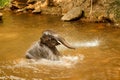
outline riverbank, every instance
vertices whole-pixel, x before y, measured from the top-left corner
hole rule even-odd
[[[119,24],[120,21],[119,16],[120,14],[118,13],[120,8],[119,4],[120,2],[117,0],[98,0],[67,0],[69,1],[61,0],[12,0],[8,6],[2,9],[5,11],[11,11],[16,14],[20,14],[23,13],[39,15],[43,14],[47,14],[61,16],[61,20],[64,21],[78,21],[88,23],[106,23],[110,25],[112,25],[116,27],[120,27]],[[117,7],[114,7],[115,6]]]
[[[117,22],[119,21],[120,15],[119,13],[117,13],[119,10],[120,5],[119,7],[119,5],[120,1],[116,0],[98,0],[100,1],[96,0],[67,0],[69,1],[63,0],[27,0],[29,1],[25,0],[26,1],[20,0],[13,0],[11,3],[10,8],[13,12],[14,11],[18,13],[19,12],[28,13],[26,12],[30,13],[45,14],[60,15],[64,15],[70,11],[71,10],[77,7],[79,7],[80,10],[84,12],[84,14],[82,14],[82,18],[83,17],[88,21],[98,21],[102,22],[102,21],[99,21],[102,20],[106,20],[103,18],[106,18],[112,21]],[[77,10],[72,13],[75,13],[79,10]],[[115,5],[116,7],[116,8],[114,7]],[[79,17],[80,19],[81,17],[81,16]],[[104,22],[105,22],[107,21],[103,21]]]

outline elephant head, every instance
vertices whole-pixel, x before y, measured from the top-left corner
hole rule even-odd
[[[51,30],[46,30],[45,32],[44,30],[42,37],[39,39],[41,39],[41,43],[42,43],[48,46],[49,47],[54,47],[58,45],[60,45],[60,43],[67,47],[67,48],[74,49],[76,49],[67,42],[66,41],[66,40],[55,32],[54,32]]]

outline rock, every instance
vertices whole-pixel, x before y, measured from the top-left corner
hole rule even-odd
[[[36,9],[31,12],[36,14],[38,13],[41,13],[41,8],[39,6],[38,8],[34,8]]]
[[[82,17],[83,16],[83,12],[80,7],[76,7],[72,9],[65,14],[61,19],[61,20],[65,21],[69,21],[76,20]]]
[[[26,13],[26,9],[24,8],[20,9],[19,9],[15,11],[16,13],[21,12],[22,12]]]
[[[41,4],[41,7],[44,8],[48,6],[49,6],[50,2],[50,0],[45,0],[45,2]]]
[[[114,23],[114,21],[108,17],[103,15],[102,15],[98,17],[98,22],[105,23]]]
[[[12,4],[10,7],[11,10],[15,10],[19,9],[19,7],[15,5]]]
[[[28,0],[27,2],[28,4],[32,4],[38,1],[39,0]]]
[[[18,2],[14,0],[12,2],[11,0],[10,6],[9,6],[11,10],[15,10],[24,8],[26,5],[25,3]]]
[[[0,13],[0,20],[2,20],[3,15],[4,14]]]
[[[35,3],[34,6],[34,11],[33,9],[32,13],[41,13],[41,1],[39,1]]]
[[[40,9],[42,10],[41,14],[46,14],[57,15],[61,16],[62,11],[60,7],[46,7],[48,8],[44,8]]]
[[[27,7],[26,5],[26,10],[34,10],[35,6],[31,4],[30,3]]]

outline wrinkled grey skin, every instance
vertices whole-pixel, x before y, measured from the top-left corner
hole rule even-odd
[[[37,42],[27,51],[26,58],[29,59],[33,59],[38,60],[42,58],[44,58],[50,60],[59,60],[59,58],[61,55],[57,49],[56,46],[59,45],[60,45],[60,43],[67,47],[71,49],[75,49],[75,48],[71,46],[66,42],[64,38],[61,37],[61,36],[54,32],[50,30],[45,30],[47,31],[44,31],[40,39],[41,40]]]

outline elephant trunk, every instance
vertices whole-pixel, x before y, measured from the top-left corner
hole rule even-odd
[[[70,49],[75,49],[75,47],[71,46],[68,42],[67,43],[65,39],[59,36],[58,38],[58,42],[59,41],[65,46]]]

